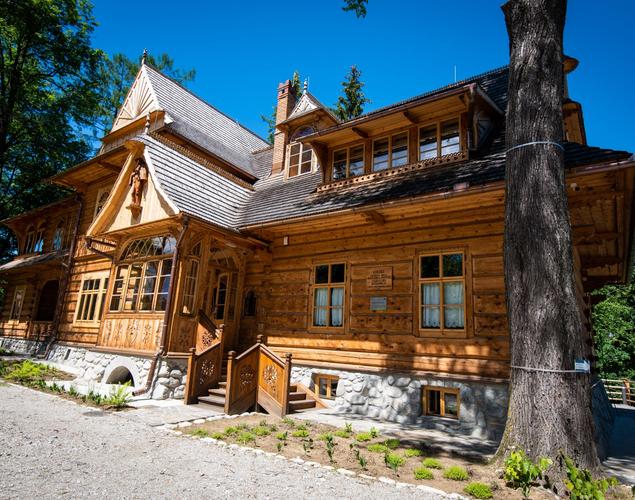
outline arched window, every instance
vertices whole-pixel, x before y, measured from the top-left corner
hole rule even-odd
[[[122,263],[117,267],[109,310],[113,312],[118,311],[165,311],[166,307],[172,270],[172,255],[175,251],[176,241],[173,236],[157,236],[132,241],[123,252],[121,259]]]
[[[32,253],[34,250],[35,236],[36,235],[34,226],[30,226],[27,230],[25,244],[24,249],[24,253],[27,254]]]
[[[93,221],[101,211],[105,205],[111,191],[107,188],[104,188],[99,190],[97,195],[94,213]]]
[[[40,225],[36,233],[34,242],[33,251],[34,252],[42,252],[44,248],[44,239],[45,229],[46,229],[44,225]]]
[[[256,296],[254,291],[250,289],[245,296],[243,313],[245,317],[254,317],[256,314]]]
[[[201,242],[199,242],[193,246],[188,257],[186,265],[186,272],[184,282],[184,286],[182,306],[182,314],[190,315],[195,313],[198,275],[200,266],[201,248]]]
[[[313,127],[303,127],[296,131],[293,135],[287,151],[287,177],[293,177],[313,171],[314,158],[313,151],[310,145],[298,142],[299,139],[314,132]]]
[[[65,227],[65,220],[63,219],[58,222],[55,230],[53,240],[53,250],[60,250],[64,247]]]

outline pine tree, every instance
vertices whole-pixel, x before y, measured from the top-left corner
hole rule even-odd
[[[334,113],[340,120],[345,121],[357,117],[363,113],[364,105],[371,101],[365,97],[363,90],[364,83],[360,81],[361,72],[354,64],[342,83],[343,95],[339,96]]]

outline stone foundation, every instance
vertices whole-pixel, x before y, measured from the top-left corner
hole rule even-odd
[[[147,380],[152,361],[151,357],[121,355],[112,353],[98,352],[85,348],[60,344],[54,344],[49,353],[47,361],[68,367],[70,372],[75,373],[80,382],[115,383],[121,382],[122,375],[129,372],[132,376],[134,388],[139,388],[145,385]],[[185,390],[187,365],[186,359],[167,359],[161,358],[155,371],[153,385],[146,395],[154,399],[183,399]],[[27,354],[32,355],[43,352],[45,346],[41,343],[22,339],[7,338],[0,337],[0,346],[19,354]]]
[[[500,439],[505,425],[508,402],[508,383],[487,383],[451,380],[442,378],[415,376],[408,374],[375,374],[297,366],[292,366],[292,382],[300,383],[314,390],[313,374],[330,374],[339,376],[336,399],[330,405],[343,413],[351,413],[406,424],[413,424],[427,428],[432,428],[490,439]],[[423,416],[422,399],[422,386],[434,386],[460,389],[460,404],[459,419]]]

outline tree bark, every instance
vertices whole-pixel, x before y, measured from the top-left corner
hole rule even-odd
[[[513,147],[536,141],[549,141],[561,144],[564,136],[562,106],[564,87],[563,58],[563,35],[567,0],[509,0],[503,6],[510,43],[509,89],[506,121],[507,147],[504,257],[506,296],[511,344],[511,375],[509,408],[506,428],[498,456],[505,456],[513,447],[523,449],[532,458],[546,456],[556,460],[561,450],[585,468],[595,469],[599,464],[595,445],[591,400],[590,375],[532,370],[536,368],[548,370],[573,370],[575,358],[588,357],[590,352],[576,297],[569,211],[565,181],[564,154],[561,148],[552,144],[534,144],[508,150]]]

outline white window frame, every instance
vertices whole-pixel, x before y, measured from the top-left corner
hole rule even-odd
[[[100,273],[94,273],[83,276],[81,283],[77,300],[74,318],[74,323],[85,324],[100,324],[102,312],[106,304],[106,296],[107,294],[110,275],[110,271],[105,271]],[[82,296],[94,296],[95,304],[94,317],[90,319],[80,319],[80,304],[82,304]],[[99,280],[99,284],[97,288],[89,291],[84,291],[84,283],[89,280]]]
[[[296,178],[302,175],[306,175],[311,173],[315,171],[317,162],[316,157],[315,151],[310,145],[306,145],[299,141],[291,141],[287,146],[285,164],[285,178],[287,179]],[[296,144],[300,146],[300,151],[299,155],[300,161],[305,150],[305,146],[311,147],[311,169],[307,172],[301,172],[300,168],[302,163],[301,160],[298,166],[298,173],[293,176],[289,176],[291,153],[291,147]]]

